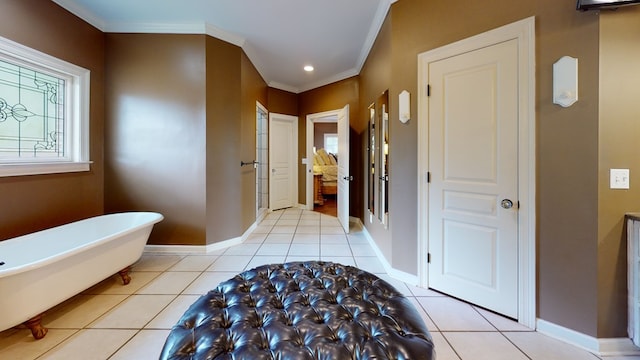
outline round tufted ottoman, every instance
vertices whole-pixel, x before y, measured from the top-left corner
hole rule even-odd
[[[169,334],[159,359],[239,359],[258,360],[265,359],[288,360],[321,359],[331,360],[350,359],[434,359],[432,339],[423,321],[412,304],[392,286],[374,275],[356,268],[328,262],[311,261],[267,265],[243,272],[224,282],[192,304]]]

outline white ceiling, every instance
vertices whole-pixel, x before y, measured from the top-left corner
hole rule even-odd
[[[269,86],[296,93],[308,90],[353,76],[359,73],[384,20],[390,5],[397,0],[52,0],[58,4],[104,32],[169,33],[208,34],[242,47]],[[314,73],[306,73],[302,67],[308,64],[315,66]]]

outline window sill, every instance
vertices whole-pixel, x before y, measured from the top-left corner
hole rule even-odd
[[[20,176],[33,175],[38,175],[60,173],[79,172],[90,171],[91,160],[86,162],[52,162],[44,163],[0,164],[0,177]]]

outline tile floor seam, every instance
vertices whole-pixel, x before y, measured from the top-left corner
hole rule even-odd
[[[182,292],[179,294],[175,295],[173,299],[170,301],[158,312],[141,327],[140,330],[145,329],[147,325],[149,325],[155,319],[165,310],[176,300],[178,299],[178,298],[182,293]],[[186,288],[181,291],[183,291],[187,288],[185,287]]]
[[[49,353],[56,348],[79,333],[82,330],[76,330],[71,334],[60,341],[52,347],[36,357],[34,360],[43,359],[46,354]]]
[[[135,334],[131,337],[113,352],[107,359],[108,360],[112,358],[122,349],[138,335],[142,330],[143,329],[138,329]]]
[[[416,296],[413,297],[416,299],[416,302],[415,302],[424,312],[427,316],[431,322],[436,328],[438,332],[441,332],[441,330],[437,324],[431,316],[424,305],[418,301],[418,297]]]
[[[530,360],[535,360],[531,357],[522,349],[514,342],[507,336],[501,331],[498,331],[503,338],[504,338],[523,354],[526,358]]]
[[[470,304],[469,304],[473,310],[474,311],[481,317],[491,325],[496,331],[500,332],[500,329],[481,312],[479,311],[477,307]]]
[[[98,316],[83,327],[80,330],[89,328],[92,324],[96,322],[101,318],[113,310],[117,307],[124,304],[127,300],[133,296],[135,294],[131,293],[133,294],[123,294],[127,296],[121,300],[117,305],[112,307],[108,310]]]
[[[450,341],[446,336],[444,332],[440,331],[440,334],[445,341],[449,347],[457,357],[460,360],[462,360],[462,357]],[[437,357],[437,349],[436,351],[436,359]]]

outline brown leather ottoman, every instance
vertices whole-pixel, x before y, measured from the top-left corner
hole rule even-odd
[[[408,300],[388,283],[369,273],[354,267],[332,263],[311,261],[266,265],[240,273],[200,298],[189,308],[169,334],[159,359],[248,359],[252,360],[271,359],[281,360],[334,359],[433,359],[435,355],[432,339],[418,312]]]

